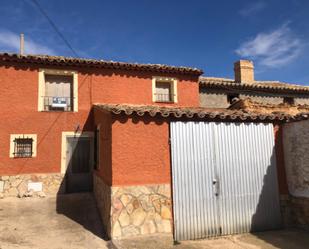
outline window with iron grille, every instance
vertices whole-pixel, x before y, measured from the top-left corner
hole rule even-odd
[[[32,157],[33,151],[33,139],[31,138],[15,138],[14,141],[14,151],[13,153],[14,157]]]
[[[173,101],[173,97],[171,89],[171,83],[169,82],[156,82],[156,90],[155,94],[156,98],[156,102],[171,102]]]
[[[44,102],[44,111],[73,111],[73,75],[60,75],[44,74],[45,82],[45,93],[43,97],[44,99],[43,104]]]
[[[168,77],[153,76],[152,79],[152,98],[153,102],[170,103],[176,103],[178,102],[177,89],[177,79]]]

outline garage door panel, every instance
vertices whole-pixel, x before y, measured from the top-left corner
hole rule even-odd
[[[171,144],[172,148],[172,153],[173,169],[173,189],[178,189],[178,191],[174,191],[173,199],[174,209],[175,237],[181,239],[197,239],[216,235],[219,231],[219,225],[217,220],[218,210],[216,206],[213,186],[207,183],[212,182],[214,174],[214,167],[206,167],[206,165],[210,165],[214,163],[213,151],[208,149],[211,141],[209,140],[212,136],[211,130],[205,127],[210,125],[205,123],[202,127],[192,122],[187,123],[180,123],[176,126],[171,126],[171,136],[173,140]],[[204,143],[207,146],[199,146]]]
[[[274,151],[274,137],[272,124],[241,123],[171,122],[171,140],[174,200],[175,231],[175,239],[193,239],[205,237],[274,229],[281,227],[277,179]]]

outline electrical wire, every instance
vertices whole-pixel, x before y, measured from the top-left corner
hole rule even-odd
[[[74,56],[79,57],[77,53],[66,38],[64,36],[61,32],[57,27],[57,26],[51,19],[48,15],[47,13],[39,3],[35,0],[31,0],[35,6],[36,6],[43,16],[44,16],[55,31],[63,41],[73,54]]]

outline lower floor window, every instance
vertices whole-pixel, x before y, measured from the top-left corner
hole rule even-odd
[[[33,151],[33,139],[31,138],[15,138],[14,143],[14,157],[32,157]]]
[[[10,143],[10,157],[15,158],[28,158],[35,157],[36,155],[36,151],[37,135],[35,134],[11,134]]]

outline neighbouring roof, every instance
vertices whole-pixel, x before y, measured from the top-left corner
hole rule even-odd
[[[200,86],[203,87],[218,89],[227,90],[243,90],[263,92],[284,93],[292,93],[309,94],[309,86],[304,86],[293,84],[276,81],[256,81],[253,83],[242,83],[236,82],[232,79],[223,78],[209,77],[200,77],[199,82]]]
[[[158,116],[166,118],[177,118],[175,119],[184,118],[193,119],[193,118],[209,120],[224,120],[231,121],[229,120],[242,121],[266,121],[270,122],[277,121],[288,121],[308,119],[308,115],[306,114],[291,115],[283,112],[279,113],[259,113],[249,112],[245,110],[214,109],[205,108],[199,107],[174,107],[152,106],[139,105],[117,104],[95,104],[94,108],[101,110],[110,112],[114,114],[136,115],[140,116],[149,115],[152,117]]]
[[[305,105],[296,105],[284,103],[277,104],[263,103],[253,101],[249,98],[245,98],[247,99],[240,99],[232,103],[228,108],[228,109],[233,110],[242,110],[255,113],[267,114],[286,113],[284,114],[295,115],[300,115],[309,114],[309,105],[303,104]]]
[[[171,73],[182,74],[195,75],[200,76],[203,72],[202,70],[195,68],[176,66],[172,66],[160,64],[147,64],[133,63],[119,62],[100,60],[93,59],[77,58],[60,56],[38,55],[24,55],[5,53],[0,53],[0,61],[4,62],[27,63],[44,65],[63,66],[70,66],[89,67],[96,68],[115,69],[119,69],[139,71],[145,71],[158,72]]]

